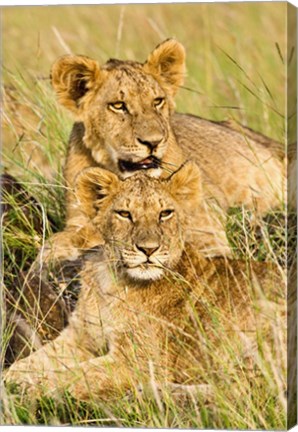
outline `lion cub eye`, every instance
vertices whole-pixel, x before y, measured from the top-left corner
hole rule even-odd
[[[125,103],[121,101],[116,101],[118,102],[109,103],[109,105],[108,105],[110,109],[116,112],[123,111],[127,111],[127,108]]]
[[[161,97],[154,99],[154,102],[153,103],[155,108],[160,108],[164,105],[165,101],[165,99]]]
[[[122,210],[118,210],[120,211],[115,211],[115,213],[119,216],[124,219],[128,219],[132,221],[132,217],[130,212],[128,211]]]
[[[164,210],[160,212],[160,221],[164,221],[169,219],[173,216],[174,212],[174,210],[170,209],[166,209],[168,210]]]

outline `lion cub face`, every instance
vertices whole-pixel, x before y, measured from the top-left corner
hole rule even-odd
[[[77,194],[83,210],[91,219],[104,238],[107,255],[126,276],[138,281],[155,280],[163,276],[166,270],[174,269],[180,258],[183,251],[189,211],[199,204],[201,193],[201,185],[199,169],[192,163],[187,163],[169,178],[164,180],[148,177],[144,172],[140,172],[124,180],[120,180],[114,173],[98,168],[89,168],[79,175],[77,183]]]
[[[65,56],[61,58],[52,66],[52,83],[61,103],[76,114],[78,120],[83,121],[85,128],[84,144],[91,150],[93,157],[98,163],[107,164],[117,173],[125,177],[137,170],[144,169],[150,170],[151,175],[158,176],[161,163],[169,142],[171,133],[170,126],[170,115],[174,107],[173,98],[178,88],[183,83],[185,55],[183,46],[174,40],[168,40],[156,48],[149,56],[145,64],[129,61],[110,60],[101,68],[96,61],[82,56]]]

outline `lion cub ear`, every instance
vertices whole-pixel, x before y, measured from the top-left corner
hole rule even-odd
[[[88,168],[78,175],[76,182],[75,192],[85,214],[91,218],[95,216],[107,199],[113,196],[117,193],[120,183],[120,181],[116,175],[109,171],[99,168]]]
[[[169,93],[173,96],[175,95],[178,89],[184,83],[185,69],[185,50],[182,44],[173,39],[168,39],[156,47],[147,59],[144,65],[144,70],[152,74]]]
[[[82,99],[90,89],[94,88],[100,81],[101,72],[99,64],[96,61],[84,56],[72,55],[65,55],[57,60],[53,65],[51,71],[51,77],[52,85],[58,97],[59,102],[67,108],[76,114],[79,114],[80,110],[80,104]]]
[[[169,191],[174,198],[188,211],[190,208],[194,209],[198,207],[202,199],[202,183],[201,172],[198,166],[193,162],[186,162],[181,168],[170,176],[166,181],[168,185]]]

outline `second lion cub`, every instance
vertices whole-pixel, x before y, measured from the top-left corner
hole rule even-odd
[[[15,381],[36,396],[40,389],[51,393],[68,389],[75,398],[86,400],[94,399],[105,400],[120,396],[130,389],[148,383],[153,375],[156,382],[188,384],[209,382],[211,375],[222,376],[214,365],[217,359],[235,369],[229,357],[231,350],[243,375],[247,357],[253,358],[253,349],[260,337],[260,330],[270,329],[277,312],[277,301],[283,301],[278,293],[281,281],[276,268],[268,264],[229,261],[222,258],[207,260],[197,252],[197,248],[186,242],[190,211],[196,207],[201,198],[201,173],[195,164],[187,163],[168,179],[149,178],[143,171],[123,181],[111,172],[98,168],[87,169],[78,178],[76,192],[83,211],[103,237],[105,244],[87,257],[85,267],[81,275],[82,287],[76,310],[68,326],[57,339],[27,358],[15,363],[5,374],[6,381]],[[228,374],[230,369],[225,368],[221,373]]]

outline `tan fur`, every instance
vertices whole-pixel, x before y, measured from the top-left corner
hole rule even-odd
[[[113,173],[97,168],[88,169],[79,176],[77,190],[78,199],[85,214],[105,241],[104,247],[86,257],[86,266],[81,274],[82,287],[77,306],[68,326],[57,339],[29,357],[16,363],[4,373],[5,380],[17,382],[35,398],[42,391],[54,395],[67,388],[75,398],[86,400],[108,400],[123,395],[126,391],[146,386],[149,381],[159,384],[205,384],[215,372],[219,386],[221,373],[225,377],[230,369],[235,373],[235,365],[227,363],[229,351],[234,350],[243,375],[247,359],[253,361],[260,332],[266,325],[270,334],[278,309],[278,298],[274,288],[282,283],[276,268],[270,264],[235,262],[220,258],[206,261],[193,245],[185,243],[190,221],[188,206],[196,206],[200,198],[200,172],[194,163],[188,163],[168,180],[150,178],[142,172],[122,181]],[[213,369],[212,362],[219,358],[223,366],[226,370]]]
[[[74,179],[86,167],[101,166],[125,178],[132,173],[120,169],[119,161],[140,162],[152,155],[161,161],[161,169],[148,169],[149,175],[165,177],[177,169],[189,158],[201,166],[204,195],[200,211],[200,217],[194,224],[192,236],[197,235],[197,244],[201,251],[210,256],[230,253],[225,233],[225,212],[228,207],[242,204],[256,208],[260,214],[282,203],[283,165],[271,148],[275,148],[275,142],[245,128],[230,127],[228,123],[215,123],[193,116],[174,113],[174,96],[183,82],[185,71],[185,50],[178,41],[171,39],[160,44],[148,57],[145,63],[111,60],[102,66],[88,57],[70,55],[59,58],[52,68],[52,83],[61,104],[73,112],[77,120],[70,139],[68,154],[64,174],[69,191],[67,195],[67,218],[64,236],[58,235],[52,238],[52,247],[45,256],[59,259],[76,257],[79,252],[73,243],[89,245],[80,239],[82,229],[87,223],[73,193]],[[116,102],[125,102],[125,110],[116,110],[110,105]],[[89,239],[90,247],[102,241],[93,233]],[[162,105],[154,106],[159,97],[164,99]],[[149,143],[159,143],[151,150]]]

